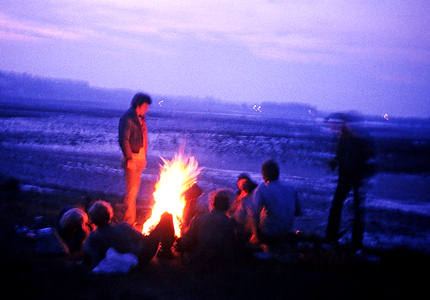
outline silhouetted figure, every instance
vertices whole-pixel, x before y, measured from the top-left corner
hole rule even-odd
[[[196,216],[198,212],[197,205],[197,200],[199,197],[203,192],[201,188],[196,184],[195,184],[189,188],[184,194],[185,200],[186,202],[183,213],[183,220],[181,226],[181,230],[185,231],[186,229],[189,225],[194,216]]]
[[[148,95],[141,93],[137,93],[133,98],[129,109],[121,118],[119,122],[119,143],[123,154],[123,158],[125,174],[125,180],[126,190],[123,202],[125,206],[124,221],[134,226],[136,219],[136,199],[140,188],[142,171],[146,167],[147,161],[147,153],[148,143],[146,122],[144,117],[152,101]]]
[[[240,173],[237,178],[237,186],[238,190],[236,192],[236,198],[240,196],[244,191],[244,189],[240,186],[245,182],[249,182],[249,188],[251,193],[257,186],[257,184],[250,178],[249,174],[245,173]],[[250,193],[246,191],[245,191],[248,195]]]
[[[124,222],[114,225],[111,222],[113,215],[113,211],[111,205],[107,202],[99,200],[94,203],[89,210],[89,215],[90,219],[98,228],[91,232],[84,244],[84,251],[91,266],[94,267],[104,258],[108,249],[113,248],[120,253],[129,253],[134,254],[138,258],[141,265],[148,263],[156,253],[160,243],[167,247],[171,247],[174,241],[174,232],[172,216],[166,213],[162,215],[159,223],[153,231],[148,236],[144,236],[128,224]]]
[[[364,196],[361,190],[363,183],[363,179],[371,175],[372,171],[369,164],[369,160],[374,156],[373,148],[368,137],[360,136],[349,127],[350,118],[348,115],[336,114],[329,117],[338,121],[333,125],[337,126],[339,139],[335,158],[330,164],[332,170],[338,167],[338,182],[334,197],[331,204],[326,232],[326,239],[331,242],[336,242],[339,238],[338,234],[343,204],[349,193],[352,189],[354,195],[353,208],[354,212],[352,236],[352,246],[355,251],[362,247],[362,242],[364,230],[364,211],[363,206]]]
[[[188,229],[177,242],[177,251],[184,253],[185,260],[190,263],[194,263],[207,266],[208,265],[214,266],[218,264],[233,263],[238,257],[240,252],[243,248],[245,243],[243,232],[238,224],[232,219],[227,216],[226,213],[230,206],[231,198],[231,194],[228,190],[222,189],[216,191],[212,196],[212,203],[213,207],[211,212],[199,215],[192,219],[191,223]]]
[[[294,230],[294,219],[301,214],[301,210],[296,191],[294,187],[278,180],[280,171],[278,164],[273,160],[269,159],[263,163],[261,170],[264,182],[259,184],[254,193],[254,202],[256,206],[254,216],[256,234],[260,242],[269,246],[269,248],[276,248],[281,242],[290,241],[295,237]]]
[[[89,234],[91,230],[87,213],[83,209],[76,207],[67,207],[61,211],[58,219],[57,224],[58,233],[61,238],[67,246],[70,252],[71,253],[78,252],[82,250],[82,244]]]
[[[238,177],[237,182],[238,192],[237,190],[235,200],[232,205],[228,212],[228,216],[234,218],[238,223],[242,225],[249,238],[253,234],[252,225],[252,218],[254,214],[255,208],[253,201],[253,192],[258,185],[253,181],[251,179],[247,173],[241,173]]]

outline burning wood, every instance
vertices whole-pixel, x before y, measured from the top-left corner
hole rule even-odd
[[[167,212],[172,214],[175,232],[176,237],[181,237],[181,228],[183,211],[185,206],[185,199],[184,194],[196,181],[197,177],[201,170],[198,166],[198,163],[194,157],[186,157],[181,150],[180,152],[175,154],[174,158],[170,161],[161,157],[163,164],[160,171],[160,177],[155,187],[154,195],[154,204],[151,216],[145,223],[143,227],[142,233],[146,235],[157,225],[163,213]]]

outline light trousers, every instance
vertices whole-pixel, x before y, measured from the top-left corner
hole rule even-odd
[[[125,185],[126,189],[125,196],[123,202],[125,209],[123,221],[131,225],[134,225],[136,221],[136,200],[140,189],[141,181],[141,175],[143,170],[146,166],[146,155],[141,151],[142,153],[133,154],[132,161],[132,167],[128,166],[126,161],[124,161],[125,179]]]

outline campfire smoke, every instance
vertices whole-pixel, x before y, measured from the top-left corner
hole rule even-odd
[[[175,232],[176,237],[181,237],[181,227],[183,211],[185,206],[185,199],[184,194],[196,181],[197,177],[201,170],[198,166],[197,160],[193,156],[186,157],[181,150],[180,152],[175,154],[174,158],[170,161],[161,157],[163,164],[161,165],[160,176],[159,180],[156,185],[153,195],[154,199],[154,204],[151,216],[144,224],[142,232],[143,234],[147,235],[158,223],[162,214],[166,212],[172,214]]]

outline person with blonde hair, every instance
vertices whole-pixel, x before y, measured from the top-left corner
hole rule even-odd
[[[112,224],[113,212],[112,206],[108,202],[101,200],[97,200],[90,208],[88,213],[91,221],[97,228],[90,234],[84,244],[84,252],[87,260],[91,266],[95,267],[105,256],[108,249],[113,248],[120,253],[130,253],[135,255],[138,259],[141,265],[149,262],[156,253],[160,242],[165,247],[172,246],[174,239],[174,232],[172,216],[166,213],[162,216],[159,223],[151,233],[147,236],[142,235],[142,233],[136,230],[126,222],[122,222],[118,224]]]
[[[91,230],[89,223],[89,219],[87,214],[82,208],[76,207],[68,207],[60,212],[59,218],[57,224],[58,233],[60,237],[64,242],[67,246],[70,253],[79,253],[82,249],[82,245],[85,240],[89,234]]]

